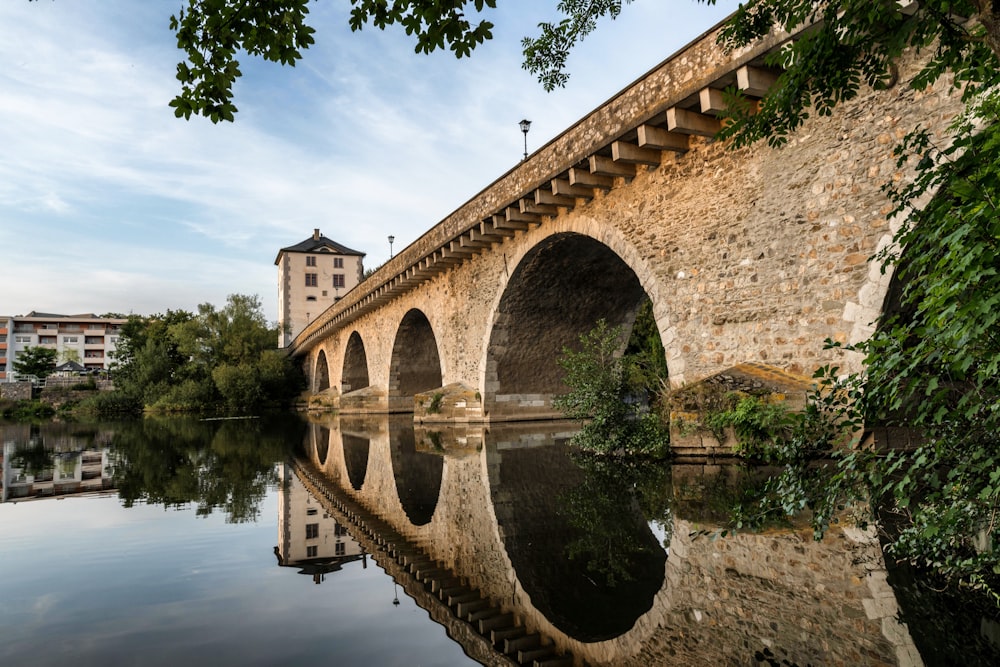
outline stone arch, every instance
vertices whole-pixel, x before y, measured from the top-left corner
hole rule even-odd
[[[364,343],[359,333],[355,330],[350,336],[345,349],[343,370],[341,381],[341,392],[345,393],[368,387],[370,383],[369,378],[367,358]]]
[[[369,438],[344,433],[343,438],[343,453],[346,471],[352,487],[359,492],[362,488],[366,477],[369,456],[370,444]]]
[[[573,461],[564,434],[547,433],[541,438],[532,432],[528,441],[512,439],[522,445],[495,449],[489,471],[489,491],[504,548],[519,585],[530,598],[532,604],[549,622],[575,640],[588,643],[609,640],[627,633],[654,605],[655,597],[664,587],[667,555],[638,506],[607,485],[619,478],[586,471]],[[583,546],[605,543],[615,557],[598,568],[594,558],[604,555],[584,549],[575,551],[575,557],[567,558],[572,545]],[[608,565],[627,566],[629,576],[613,582],[608,577]],[[578,517],[611,516],[613,521],[574,523]],[[588,505],[587,498],[594,498],[594,505]]]
[[[318,393],[330,388],[330,373],[326,354],[324,350],[320,349],[317,355],[313,377],[313,381],[314,391]]]
[[[324,426],[319,426],[316,430],[315,436],[317,440],[315,444],[316,448],[317,460],[320,466],[325,466],[327,458],[329,454],[329,448],[331,432],[330,429]]]
[[[527,251],[516,266],[499,300],[487,349],[484,406],[492,419],[534,418],[552,415],[551,398],[566,391],[557,360],[564,346],[575,346],[580,335],[590,330],[602,318],[613,326],[622,325],[626,337],[647,294],[637,274],[612,248],[591,236],[571,231],[562,231],[545,238]]]
[[[389,410],[396,412],[413,410],[413,397],[418,393],[441,387],[442,383],[442,375],[441,362],[436,337],[428,319],[424,313],[416,309],[412,309],[404,315],[397,331],[392,351],[388,384]]]
[[[405,514],[414,526],[421,526],[430,523],[437,508],[443,476],[443,457],[435,453],[418,451],[412,423],[398,423],[390,427],[390,458],[398,497]]]

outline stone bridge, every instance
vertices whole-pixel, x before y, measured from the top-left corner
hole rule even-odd
[[[782,664],[911,666],[923,664],[912,636],[895,618],[899,610],[874,533],[834,527],[823,541],[815,541],[809,528],[734,534],[716,541],[697,532],[719,530],[719,500],[710,500],[739,471],[716,466],[675,464],[657,487],[668,491],[670,512],[656,520],[664,532],[654,535],[636,500],[623,504],[610,525],[596,520],[620,494],[620,482],[608,496],[592,476],[570,461],[565,443],[572,435],[564,423],[414,426],[409,419],[385,415],[319,416],[311,425],[297,472],[317,499],[335,501],[331,511],[406,591],[482,664],[506,664],[503,653],[524,665],[756,665],[753,654],[768,647]],[[586,534],[599,533],[593,544],[631,575],[613,585],[585,557],[566,555],[579,530],[570,519],[574,506],[587,520]]]
[[[516,166],[432,228],[308,326],[289,348],[305,365],[314,399],[348,413],[416,411],[420,419],[490,422],[553,417],[552,397],[565,391],[556,357],[602,318],[629,331],[641,304],[649,298],[667,357],[670,385],[677,388],[739,365],[765,366],[801,377],[830,362],[855,371],[861,360],[825,348],[824,340],[855,343],[868,337],[886,302],[891,277],[869,258],[890,240],[896,224],[882,185],[911,176],[897,166],[892,147],[918,123],[941,135],[960,106],[958,92],[946,85],[915,92],[907,84],[920,65],[914,55],[899,64],[899,83],[885,90],[865,90],[830,116],[812,118],[780,149],[761,144],[736,150],[715,138],[725,87],[738,87],[749,97],[762,96],[776,75],[761,66],[765,55],[795,37],[782,33],[744,50],[727,53],[716,44],[717,28],[698,38]]]

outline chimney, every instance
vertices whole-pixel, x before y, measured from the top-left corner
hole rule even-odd
[[[320,238],[320,231],[318,228],[314,228],[313,240],[318,241]]]

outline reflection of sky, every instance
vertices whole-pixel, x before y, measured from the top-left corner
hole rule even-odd
[[[474,664],[414,602],[399,591],[400,606],[393,606],[393,581],[370,560],[366,570],[360,562],[350,563],[318,585],[292,568],[278,568],[273,551],[277,538],[277,497],[272,491],[264,501],[257,524],[226,524],[223,512],[198,519],[191,508],[178,511],[139,505],[125,510],[114,497],[34,501],[0,505],[0,665],[238,665],[303,664],[310,660],[339,665],[451,665]]]

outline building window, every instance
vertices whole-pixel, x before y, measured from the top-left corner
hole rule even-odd
[[[307,546],[307,558],[313,558],[317,557],[318,553],[318,547],[314,545],[312,546]]]
[[[32,338],[31,336],[15,336],[15,343],[30,343]]]
[[[85,350],[85,358],[103,358],[103,350]]]
[[[305,273],[305,286],[310,287],[316,287],[318,284],[317,277],[317,273]]]
[[[346,526],[337,523],[334,528],[334,534],[337,538],[348,534]]]
[[[314,256],[307,256],[306,259],[306,266],[315,267],[316,265],[316,257]]]
[[[340,541],[335,544],[335,556],[342,556],[346,554],[346,545]]]
[[[319,526],[318,522],[313,524],[306,524],[306,539],[313,539],[318,538],[319,534]]]
[[[310,295],[311,296],[307,296],[306,299],[308,301],[316,301],[318,297],[314,296]]]
[[[342,274],[333,274],[333,288],[343,288],[345,285],[345,276]]]
[[[317,514],[318,510],[315,508],[308,508],[307,511],[307,515],[312,516]]]
[[[343,268],[343,258],[339,257],[335,257],[337,258],[334,258],[334,268]]]
[[[78,337],[76,336],[64,336],[63,338],[63,342],[68,344],[69,343],[78,343]]]

